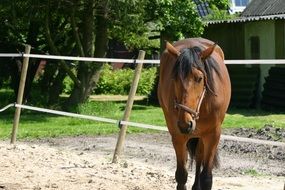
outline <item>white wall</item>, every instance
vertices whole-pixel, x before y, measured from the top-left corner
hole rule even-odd
[[[274,59],[275,57],[275,25],[274,21],[259,21],[257,22],[249,22],[245,24],[245,55],[246,59],[250,59],[251,58],[250,51],[250,37],[254,36],[258,36],[260,40],[260,59]]]
[[[245,6],[238,6],[235,4],[235,0],[229,0],[230,4],[230,13],[232,14],[239,13],[243,12],[243,10],[247,7]],[[252,0],[249,0],[248,3],[251,1]]]
[[[245,24],[245,58],[247,59],[251,59],[250,38],[254,36],[258,36],[260,40],[260,59],[274,59],[276,58],[275,49],[275,25],[274,21],[270,20],[272,21],[265,21],[249,22]],[[263,84],[265,83],[265,79],[268,75],[269,68],[273,66],[274,65],[260,65],[260,69],[261,71],[260,78],[259,93],[260,95],[263,90]]]

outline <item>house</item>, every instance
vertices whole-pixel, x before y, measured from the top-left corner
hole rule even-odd
[[[243,11],[251,0],[230,0],[230,13],[233,14],[239,13],[243,12]]]
[[[209,21],[203,36],[216,42],[221,46],[224,51],[226,59],[285,59],[285,0],[252,0],[238,18],[231,20]],[[232,82],[232,89],[233,89],[231,105],[242,107],[262,107],[268,109],[278,109],[285,110],[285,65],[228,65],[229,70]]]
[[[229,0],[229,6],[228,10],[230,14],[236,14],[240,13],[244,10],[251,0]],[[197,0],[193,0],[197,7],[197,11],[200,17],[202,18],[210,14],[212,11],[210,7],[208,2],[207,1]]]

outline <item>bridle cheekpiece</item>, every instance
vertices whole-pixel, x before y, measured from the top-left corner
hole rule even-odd
[[[174,102],[174,108],[178,109],[179,108],[188,113],[192,115],[193,120],[197,120],[199,119],[200,109],[202,102],[205,96],[206,91],[206,87],[204,86],[203,90],[200,96],[196,109],[189,108],[189,107],[179,103],[177,103],[176,99]]]

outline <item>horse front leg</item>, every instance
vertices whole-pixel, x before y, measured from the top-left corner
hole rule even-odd
[[[197,145],[195,152],[195,157],[194,157],[196,165],[195,179],[194,183],[192,187],[192,190],[201,190],[200,179],[201,171],[201,167],[203,159],[203,144],[201,139],[200,139]]]
[[[195,179],[194,183],[192,187],[192,190],[201,190],[200,185],[200,180],[201,166],[201,162],[199,159],[198,163],[196,160],[196,166]]]
[[[176,174],[175,172],[175,177],[177,184],[177,190],[187,190],[186,184],[188,176],[187,168],[186,167],[188,156],[188,154],[186,144],[187,141],[183,140],[183,138],[182,138],[174,137],[176,138],[172,138],[173,145],[176,153],[177,165]]]
[[[213,179],[212,170],[215,165],[219,166],[218,165],[218,156],[217,147],[219,142],[220,136],[221,135],[212,135],[208,138],[208,141],[204,141],[204,158],[203,169],[200,175],[200,182],[201,190],[211,190],[212,188],[212,177]]]

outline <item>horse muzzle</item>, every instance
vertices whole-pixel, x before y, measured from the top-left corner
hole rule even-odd
[[[189,134],[193,132],[196,128],[196,121],[194,120],[190,120],[189,122],[185,122],[179,121],[178,120],[177,125],[181,133],[185,134]]]

